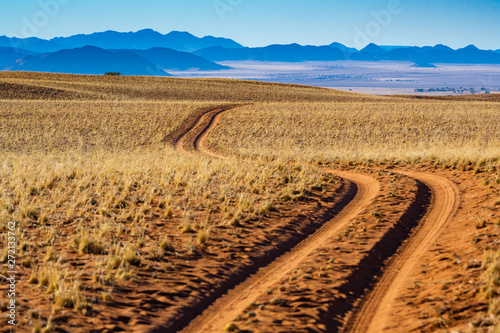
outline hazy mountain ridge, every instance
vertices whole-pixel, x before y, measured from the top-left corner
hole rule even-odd
[[[409,61],[419,63],[496,64],[500,64],[500,52],[481,50],[472,45],[460,49],[454,50],[444,45],[439,44],[433,47],[405,47],[395,48],[388,51],[381,47],[375,44],[370,44],[359,51],[344,51],[336,47],[328,46],[303,46],[296,44],[290,44],[288,45],[272,45],[265,47],[250,48],[228,49],[220,47],[212,47],[196,51],[193,53],[212,61],[247,60],[274,61],[292,62],[311,61],[327,61],[348,60],[371,61],[391,60],[392,61]],[[335,51],[327,50],[328,47]]]
[[[144,50],[157,47],[168,48],[180,51],[194,51],[203,48],[215,46],[219,46],[227,48],[235,48],[243,46],[230,39],[207,36],[199,38],[187,32],[173,31],[164,35],[151,29],[145,29],[135,32],[123,32],[109,31],[101,32],[85,35],[82,34],[68,37],[60,37],[51,39],[50,41],[72,48],[89,45],[107,49],[137,49]]]
[[[134,52],[161,68],[168,70],[188,70],[192,69],[211,70],[229,69],[230,67],[220,65],[212,61],[207,60],[192,53],[177,51],[172,49],[155,47],[147,50],[134,50]]]
[[[210,36],[200,38],[186,32],[173,31],[164,35],[151,29],[145,29],[135,32],[120,32],[112,31],[98,32],[90,34],[80,34],[68,37],[58,37],[47,40],[34,37],[22,39],[12,37],[0,36],[0,47],[9,47],[20,48],[40,53],[49,52],[53,52],[65,49],[79,48],[85,46],[94,46],[105,49],[137,49],[144,50],[157,47],[169,48],[180,51],[193,51],[204,48],[215,46],[219,46],[227,48],[235,48],[243,46],[230,39]]]
[[[213,61],[240,60],[272,61],[283,62],[319,61],[340,60],[344,58],[344,52],[338,49],[327,46],[302,46],[298,44],[291,44],[287,45],[271,45],[266,47],[254,48],[249,48],[227,49],[219,47],[213,47],[193,52],[194,54]]]
[[[103,49],[91,46],[84,46],[86,47],[67,50],[63,50],[51,53],[32,55],[27,55],[19,59],[14,63],[6,67],[5,70],[18,71],[50,72],[57,73],[86,74],[93,74],[98,75],[107,72],[119,72],[124,75],[146,75],[169,76],[169,74],[157,66],[132,51],[111,52]]]
[[[472,45],[456,50],[441,44],[430,46],[417,47],[377,45],[372,43],[360,50],[338,43],[322,46],[291,44],[284,45],[276,44],[263,47],[244,47],[231,39],[208,36],[199,38],[187,32],[173,31],[165,35],[150,29],[145,29],[135,32],[123,32],[109,31],[54,38],[50,40],[39,39],[34,37],[23,39],[0,36],[0,70],[19,70],[47,72],[90,74],[100,74],[111,71],[116,71],[126,75],[169,75],[164,71],[175,70],[220,70],[230,68],[216,63],[216,61],[244,61],[248,60],[280,62],[327,61],[349,60],[368,61],[412,61],[419,67],[431,67],[433,63],[500,64],[500,50],[481,50]]]
[[[26,38],[22,39],[13,37],[0,36],[0,47],[20,49],[28,50],[34,52],[42,53],[47,52],[53,52],[61,50],[67,48],[62,45],[46,40],[34,37]]]
[[[36,54],[36,53],[21,49],[18,49],[10,47],[0,47],[0,71],[3,67],[4,68],[19,59],[28,55],[32,55]]]
[[[85,74],[103,74],[107,72],[119,72],[124,75],[166,75],[165,71],[172,70],[218,70],[231,68],[202,58],[194,54],[165,48],[154,48],[147,50],[136,50],[120,49],[105,50],[101,48],[90,46],[79,48],[63,50],[50,53],[36,53],[19,49],[0,47],[0,70],[28,71]]]

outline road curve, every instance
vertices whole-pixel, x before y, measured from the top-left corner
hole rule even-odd
[[[348,180],[356,185],[357,193],[353,200],[336,216],[321,226],[317,231],[268,265],[260,268],[255,274],[251,276],[221,297],[202,313],[193,320],[182,332],[186,333],[195,332],[222,332],[225,326],[245,310],[249,304],[273,285],[285,277],[305,259],[311,253],[350,224],[354,218],[364,210],[373,200],[381,189],[377,180],[366,175],[356,173],[335,171],[333,173]],[[176,149],[187,151],[199,151],[211,156],[221,158],[226,157],[209,149],[207,141],[208,135],[218,122],[223,112],[230,108],[221,107],[209,110],[201,116],[195,124],[191,124],[191,128],[174,142]]]
[[[394,256],[385,270],[383,275],[355,312],[348,322],[345,331],[365,333],[370,332],[381,332],[389,326],[394,302],[408,284],[409,279],[415,270],[420,258],[428,251],[441,232],[443,227],[453,216],[458,208],[459,196],[457,187],[449,179],[428,173],[398,171],[400,173],[413,178],[425,184],[431,189],[432,195],[431,204],[425,217],[423,225],[417,234],[412,237],[402,248],[399,254]]]
[[[167,141],[169,141],[174,145],[176,149],[186,151],[194,151],[199,150],[199,143],[202,137],[205,137],[206,135],[219,118],[220,114],[234,108],[239,105],[226,105],[206,109],[201,111],[188,119]],[[214,156],[208,151],[206,153]]]
[[[317,248],[322,246],[327,240],[333,237],[351,223],[353,219],[369,205],[379,192],[379,182],[371,177],[359,174],[344,172],[334,172],[338,175],[356,184],[358,191],[354,199],[335,217],[327,222],[316,232],[304,240],[288,252],[279,257],[269,265],[261,268],[258,272],[221,297],[184,329],[182,333],[215,332],[222,332],[225,325],[242,313],[249,304],[288,275],[293,269],[297,268],[302,261]]]
[[[348,332],[379,332],[388,326],[394,301],[402,292],[421,257],[432,245],[440,233],[443,227],[455,213],[459,202],[458,190],[450,180],[430,173],[408,172],[400,171],[400,173],[420,181],[429,187],[432,193],[431,204],[423,220],[424,222],[417,233],[404,243],[397,255],[393,256],[380,279],[363,300],[357,310],[351,315],[344,330]],[[185,333],[198,332],[221,332],[226,324],[243,312],[249,304],[273,285],[277,283],[302,262],[306,257],[327,240],[337,234],[344,228],[373,201],[380,189],[378,181],[371,177],[357,173],[333,171],[333,173],[350,181],[357,186],[358,191],[354,199],[335,217],[327,222],[313,234],[265,267],[261,267],[259,271],[221,297],[195,319],[181,332]],[[178,149],[199,151],[215,157],[224,158],[221,154],[210,150],[207,141],[208,134],[216,125],[222,113],[227,110],[223,107],[206,112],[191,129],[174,144]]]

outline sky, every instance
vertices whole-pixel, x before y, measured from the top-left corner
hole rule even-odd
[[[0,35],[23,37],[37,37],[47,39],[54,37],[111,30],[127,32],[150,28],[162,33],[173,31],[187,31],[199,37],[207,35],[231,38],[243,45],[252,47],[273,44],[299,43],[305,45],[324,45],[337,42],[362,49],[366,44],[419,46],[445,44],[456,49],[471,44],[483,49],[500,49],[500,0],[277,0],[51,0],[0,0]]]

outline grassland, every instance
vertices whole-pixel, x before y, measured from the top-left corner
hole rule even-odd
[[[416,164],[429,162],[454,165],[485,164],[498,165],[500,157],[500,103],[421,100],[417,102],[394,98],[394,99],[370,102],[304,103],[270,103],[246,106],[224,115],[220,124],[211,135],[211,140],[216,143],[219,150],[240,156],[262,157],[275,159],[280,158],[317,163],[395,163]]]
[[[332,240],[332,250],[341,244],[345,253],[356,247],[356,252],[330,264],[341,272],[351,257],[358,260],[399,217],[416,199],[416,181],[384,169],[396,166],[434,171],[440,165],[460,187],[461,193],[473,191],[474,199],[457,216],[465,221],[463,229],[448,230],[448,234],[468,240],[460,250],[463,256],[496,250],[498,246],[486,240],[499,233],[494,222],[498,212],[497,199],[500,180],[500,102],[492,100],[411,99],[404,97],[375,97],[317,88],[232,80],[86,76],[22,73],[0,73],[0,232],[2,275],[7,273],[7,222],[16,221],[18,260],[24,279],[18,284],[21,331],[49,332],[58,330],[113,331],[150,328],[178,318],[228,278],[280,249],[277,245],[295,235],[307,219],[320,223],[313,213],[346,195],[347,181],[314,167],[319,164],[377,174],[384,185],[371,207],[336,240]],[[167,138],[188,119],[203,110],[226,105],[238,106],[222,114],[208,138],[211,148],[233,158],[219,159],[195,152],[176,151]],[[498,313],[498,255],[490,255],[483,265],[470,266],[477,271],[460,274],[481,286],[472,291],[482,290],[491,307],[491,313]],[[435,265],[453,277],[457,269]],[[313,280],[299,284],[310,291]],[[0,308],[6,312],[6,299],[0,299]],[[263,323],[274,325],[272,313]],[[477,235],[485,229],[490,236]],[[304,276],[316,271],[304,270]],[[478,326],[486,317],[481,314]],[[425,326],[430,332],[436,326]]]
[[[0,213],[1,243],[6,245],[8,221],[16,221],[18,255],[25,279],[18,285],[20,313],[30,314],[20,323],[24,330],[51,331],[54,326],[64,330],[67,310],[82,316],[108,309],[105,305],[114,299],[130,302],[130,292],[124,292],[141,281],[148,286],[164,275],[172,279],[162,283],[164,289],[184,289],[191,279],[185,276],[199,264],[188,261],[223,254],[232,255],[234,243],[247,232],[240,230],[241,226],[255,221],[264,226],[266,217],[280,207],[307,197],[312,188],[318,188],[334,180],[332,176],[307,166],[292,166],[281,163],[239,163],[228,160],[218,160],[199,154],[191,155],[174,150],[166,140],[190,115],[215,105],[225,105],[227,97],[245,101],[248,93],[243,89],[235,92],[228,81],[205,82],[178,80],[166,82],[159,79],[87,77],[14,73],[1,75],[0,128]],[[316,89],[300,88],[306,98],[334,98]],[[254,96],[267,89],[264,85],[247,83]],[[6,275],[7,247],[2,247],[1,260],[4,264],[1,274]],[[270,86],[285,98],[292,95],[280,86]],[[68,325],[85,327],[78,318]],[[109,316],[108,324],[124,328]],[[2,312],[8,304],[2,299]],[[271,230],[277,226],[270,225],[266,230]]]
[[[142,100],[149,101],[156,100],[179,101],[185,100],[194,101],[212,101],[251,102],[280,101],[337,101],[376,100],[376,97],[311,87],[276,84],[250,81],[239,81],[238,88],[234,88],[234,81],[221,79],[187,79],[144,77],[108,77],[47,74],[40,75],[31,73],[17,72],[1,73],[0,80],[3,88],[0,94],[0,99],[76,99],[135,100]]]
[[[198,110],[211,106],[209,102],[174,102],[156,101],[152,102],[110,101],[28,101],[12,100],[0,102],[0,147],[1,151],[39,153],[43,152],[76,150],[81,152],[88,151],[125,151],[161,145],[165,146],[165,139],[177,126],[185,121],[190,115]]]

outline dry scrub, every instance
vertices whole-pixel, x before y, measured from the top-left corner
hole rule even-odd
[[[24,330],[44,331],[88,329],[91,325],[117,331],[143,324],[155,318],[156,311],[174,309],[181,302],[192,303],[219,281],[235,266],[249,263],[257,236],[261,246],[276,241],[266,238],[273,226],[266,224],[266,218],[276,213],[274,223],[287,220],[279,214],[302,209],[299,203],[310,196],[311,192],[328,188],[332,194],[338,184],[334,177],[308,166],[287,163],[292,159],[302,162],[355,164],[361,162],[391,163],[432,162],[467,169],[493,168],[498,163],[500,147],[500,104],[493,102],[466,102],[374,97],[318,88],[229,80],[86,76],[26,73],[0,73],[0,244],[6,244],[7,221],[18,222],[18,256],[24,278],[18,285],[20,310]],[[274,162],[258,161],[220,160],[197,154],[175,152],[166,141],[168,135],[194,112],[227,103],[247,104],[224,113],[219,124],[209,137],[212,145],[225,153],[270,159]],[[490,293],[498,293],[497,278],[485,275],[485,279],[496,286]],[[90,313],[98,324],[83,324]],[[498,187],[498,175],[485,185]],[[0,262],[5,263],[7,251],[2,247]],[[280,298],[273,294],[271,303],[280,304]],[[0,309],[5,310],[5,300],[0,300]],[[5,274],[7,267],[3,264],[0,274]],[[228,270],[220,270],[221,265],[228,265]],[[169,318],[177,318],[174,310]],[[498,257],[487,262],[498,262]]]
[[[41,99],[79,99],[144,100],[148,101],[157,100],[221,101],[242,102],[291,101],[364,101],[379,100],[383,98],[313,87],[249,81],[239,81],[236,85],[234,80],[220,79],[191,79],[144,77],[125,77],[68,75],[42,73],[0,72],[0,99]],[[9,85],[16,85],[14,93]]]
[[[224,115],[219,126],[211,133],[210,140],[219,150],[233,154],[255,157],[278,158],[326,163],[335,162],[346,163],[371,162],[401,162],[406,163],[425,162],[448,163],[456,165],[466,165],[470,163],[491,164],[498,164],[500,156],[500,104],[483,102],[411,101],[395,99],[381,102],[293,103],[275,103],[257,104],[237,109]]]
[[[240,253],[242,226],[256,224],[261,228],[264,219],[272,212],[307,198],[312,190],[324,187],[333,177],[308,167],[281,163],[248,163],[215,159],[199,154],[187,154],[175,151],[166,141],[167,136],[192,114],[215,105],[225,105],[224,97],[238,95],[244,101],[247,92],[254,96],[268,88],[260,83],[244,83],[256,91],[230,89],[230,81],[165,80],[154,78],[118,78],[31,74],[27,73],[0,73],[0,81],[11,81],[0,86],[0,134],[0,244],[6,244],[7,221],[17,222],[18,256],[24,278],[18,285],[18,311],[24,315],[20,320],[24,329],[39,331],[82,326],[81,316],[100,312],[102,320],[118,324],[112,315],[106,316],[106,305],[117,299],[134,306],[128,298],[135,286],[162,285],[165,290],[182,289],[195,283],[197,276],[191,273],[200,258],[213,261],[221,253]],[[319,89],[293,88],[307,95],[336,96]],[[172,298],[158,306],[166,310],[181,301],[173,292]],[[6,275],[6,248],[2,246],[0,274]],[[270,85],[283,98],[294,94],[280,86]],[[0,309],[5,310],[5,300],[1,300]],[[47,100],[29,100],[41,96]]]
[[[0,151],[19,151],[28,152],[80,150],[85,151],[92,151],[104,149],[108,151],[126,150],[139,147],[165,145],[164,139],[191,114],[198,110],[214,105],[209,103],[187,102],[145,102],[83,101],[19,101],[0,101]]]

